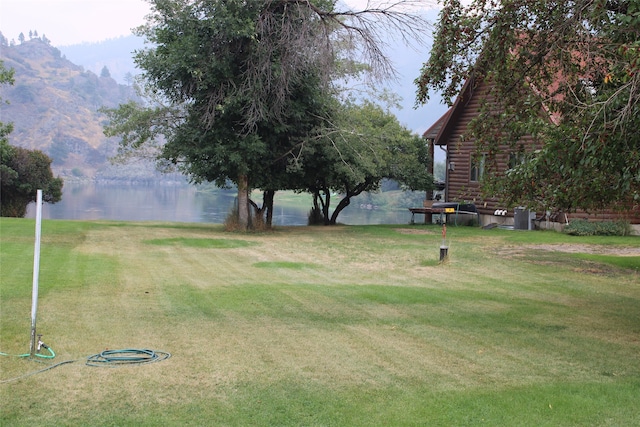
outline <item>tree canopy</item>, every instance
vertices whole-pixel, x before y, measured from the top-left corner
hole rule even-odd
[[[379,189],[381,181],[385,178],[396,180],[410,190],[427,191],[433,189],[433,177],[428,171],[429,154],[425,141],[402,126],[393,114],[370,101],[353,102],[348,100],[340,106],[340,112],[334,117],[338,121],[331,132],[323,133],[321,138],[309,144],[297,160],[302,178],[296,181],[303,191],[313,194],[315,221],[321,221],[327,225],[336,224],[338,216],[350,203],[352,198],[366,191],[375,191]],[[339,193],[341,197],[331,213],[331,194]]]
[[[458,0],[445,0],[437,26],[433,49],[416,82],[418,102],[424,102],[435,92],[441,92],[448,103],[452,103],[465,81],[479,79],[489,82],[491,103],[486,103],[468,131],[478,142],[478,151],[494,155],[501,146],[514,146],[523,135],[532,135],[540,144],[541,149],[528,154],[525,161],[504,173],[492,173],[491,160],[487,162],[485,189],[488,194],[498,196],[511,205],[522,204],[545,209],[599,209],[606,207],[632,208],[640,203],[640,136],[637,131],[640,121],[640,3],[636,0],[583,0],[561,1],[525,0],[475,0],[465,6]]]
[[[62,178],[54,178],[50,167],[51,159],[45,154],[38,150],[30,150],[19,147],[11,146],[4,137],[0,142],[0,154],[1,158],[0,167],[0,216],[19,217],[24,217],[28,204],[36,201],[37,189],[43,189],[43,201],[49,203],[55,203],[61,200],[63,183]]]
[[[332,119],[335,91],[334,82],[339,67],[345,69],[350,62],[361,60],[374,75],[382,77],[392,74],[389,63],[382,51],[387,34],[381,34],[381,29],[394,29],[402,38],[423,28],[421,19],[407,13],[386,8],[357,12],[336,10],[334,1],[263,0],[151,0],[152,11],[146,24],[137,30],[153,47],[137,52],[134,60],[143,71],[143,85],[150,103],[146,105],[127,104],[109,112],[111,123],[105,128],[108,135],[122,137],[121,150],[125,152],[147,146],[151,140],[164,140],[160,147],[160,158],[177,165],[195,181],[232,182],[238,187],[239,222],[242,228],[249,224],[249,190],[257,187],[269,192],[294,186],[287,182],[288,166]]]

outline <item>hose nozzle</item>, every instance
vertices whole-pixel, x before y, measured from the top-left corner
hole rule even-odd
[[[40,351],[42,347],[43,348],[48,349],[50,348],[41,340],[42,334],[39,334],[38,337],[37,351]]]

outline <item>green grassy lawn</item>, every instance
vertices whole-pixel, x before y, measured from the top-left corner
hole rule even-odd
[[[269,233],[225,233],[220,225],[108,222],[43,221],[38,331],[58,355],[52,360],[0,356],[0,426],[46,425],[183,426],[414,426],[640,426],[640,237],[572,237],[553,232],[521,232],[448,227],[449,261],[439,264],[440,227],[423,225],[308,227],[283,227]],[[1,218],[0,227],[0,352],[15,354],[29,352],[34,220]],[[86,357],[105,349],[145,348],[170,352],[173,357],[157,363],[109,368],[85,366]],[[54,363],[74,361],[30,376]]]

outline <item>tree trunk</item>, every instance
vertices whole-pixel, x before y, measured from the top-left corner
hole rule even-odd
[[[350,205],[350,199],[357,196],[360,194],[372,184],[368,179],[364,182],[359,184],[353,189],[350,189],[348,185],[345,185],[346,191],[345,197],[340,200],[333,213],[329,222],[329,225],[335,225],[337,221],[337,218],[340,212],[348,206]]]
[[[247,230],[249,227],[249,205],[248,182],[248,177],[245,175],[239,175],[237,184],[238,196],[237,195],[238,202],[238,225],[241,230]]]
[[[342,198],[334,210],[328,225],[335,225],[339,214],[342,210],[348,206],[349,206],[351,197],[351,196],[346,195],[343,199]]]
[[[266,216],[265,225],[269,230],[272,226],[273,208],[274,202],[275,190],[266,190],[263,194],[263,209],[266,209]]]
[[[322,210],[325,225],[330,225],[330,218],[329,214],[330,202],[330,190],[325,188],[324,193],[325,198],[323,200],[321,196]]]

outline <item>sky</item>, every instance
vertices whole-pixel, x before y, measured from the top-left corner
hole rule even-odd
[[[50,41],[52,45],[58,47],[89,42],[95,42],[131,34],[131,29],[144,23],[149,10],[149,4],[143,0],[0,0],[0,30],[8,40],[17,40],[21,32],[28,38],[29,30],[36,30],[39,36],[45,35]]]
[[[29,30],[36,30],[39,36],[45,35],[55,47],[65,46],[87,42],[96,42],[131,34],[131,29],[144,23],[150,8],[149,4],[144,0],[0,0],[0,30],[8,40],[17,40],[21,32],[28,38]],[[369,0],[345,0],[356,8],[362,8]],[[409,0],[435,5],[437,0]],[[371,0],[373,5],[390,0]]]

